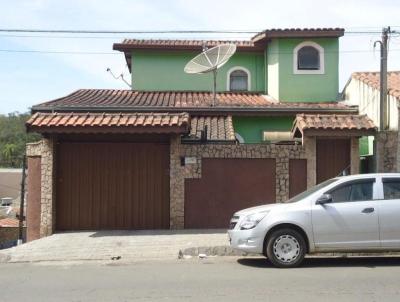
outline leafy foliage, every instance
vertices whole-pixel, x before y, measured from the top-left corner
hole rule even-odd
[[[26,134],[25,123],[31,114],[25,113],[21,114],[17,112],[6,115],[0,115],[0,167],[7,167],[18,168],[22,167],[22,160],[26,147],[26,143],[36,141],[40,139],[40,135],[36,134]]]

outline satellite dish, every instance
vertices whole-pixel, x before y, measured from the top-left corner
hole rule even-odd
[[[213,72],[214,79],[213,94],[213,106],[215,105],[216,97],[216,82],[217,70],[225,64],[236,51],[236,44],[222,44],[204,51],[200,54],[195,57],[186,64],[184,71],[189,74],[202,74],[210,72]]]

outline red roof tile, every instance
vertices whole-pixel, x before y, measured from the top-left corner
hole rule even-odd
[[[352,78],[356,79],[374,88],[379,90],[380,88],[380,73],[378,72],[355,72],[352,74]],[[387,73],[388,85],[388,94],[400,99],[400,71],[393,71]]]
[[[190,133],[188,138],[197,140],[201,139],[201,135],[203,131],[207,128],[207,134],[206,139],[213,141],[235,141],[234,129],[231,116],[192,116],[191,119],[191,124]]]
[[[18,227],[19,225],[19,220],[14,218],[3,218],[5,219],[0,219],[0,227]]]
[[[213,40],[179,39],[125,39],[120,43],[116,43],[113,45],[113,49],[123,51],[135,49],[162,49],[166,50],[171,49],[177,50],[188,49],[202,49],[203,45],[210,47],[225,43],[231,43],[236,44],[238,50],[246,50],[257,49],[261,50],[265,48],[265,44],[256,44],[259,40],[267,38],[298,37],[339,37],[344,35],[344,28],[286,28],[284,29],[267,29],[257,34],[250,40]]]
[[[304,131],[313,130],[333,130],[372,131],[372,132],[377,129],[372,120],[366,115],[334,115],[336,114],[326,115],[298,114],[294,122],[293,131],[294,133],[298,130],[303,133]]]
[[[32,131],[47,131],[52,130],[56,132],[58,128],[62,132],[66,127],[70,129],[76,129],[76,131],[115,132],[117,128],[122,131],[138,129],[142,132],[145,127],[147,132],[168,132],[171,127],[178,128],[175,130],[187,130],[189,126],[189,115],[186,113],[103,113],[51,113],[37,112],[26,123],[28,129]]]
[[[326,110],[339,111],[358,111],[337,102],[277,102],[259,93],[235,93],[231,92],[217,93],[217,101],[215,106],[212,106],[213,100],[213,96],[211,92],[165,91],[160,92],[104,89],[81,89],[64,97],[37,105],[32,108],[33,111],[55,111],[59,110],[78,111],[109,111],[118,112],[122,110],[127,111],[147,111],[151,112],[156,111],[195,111],[199,112],[208,111],[217,111],[222,109],[230,111],[243,111],[255,109],[276,110],[284,110],[293,109],[293,111],[322,111]]]
[[[120,43],[115,43],[113,48],[117,50],[128,49],[152,49],[157,48],[170,49],[199,49],[201,50],[203,46],[212,47],[222,44],[226,43],[230,43],[234,44],[239,48],[254,48],[254,43],[249,40],[192,40],[170,39],[125,39]]]
[[[255,35],[251,40],[255,43],[265,39],[274,38],[298,38],[303,37],[301,38],[310,37],[340,37],[344,35],[344,28],[286,28],[284,29],[268,29],[261,32]]]

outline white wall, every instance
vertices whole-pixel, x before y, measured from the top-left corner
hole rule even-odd
[[[380,91],[358,80],[352,78],[350,82],[345,89],[344,94],[344,98],[349,101],[353,104],[358,104],[360,114],[367,114],[374,122],[376,126],[379,126],[380,121],[379,114],[379,109]],[[388,95],[388,118],[389,130],[398,130],[398,115],[397,101],[395,97]]]

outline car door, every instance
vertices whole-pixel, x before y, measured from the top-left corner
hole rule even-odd
[[[374,193],[377,185],[374,178],[367,178],[369,179],[355,180],[339,184],[325,193],[332,195],[332,202],[323,205],[317,204],[313,200],[312,211],[312,219],[315,247],[320,250],[324,249],[349,250],[368,248],[375,248],[380,246],[379,235],[379,226],[377,206],[377,201],[374,197]]]
[[[381,241],[381,246],[385,248],[393,248],[400,249],[400,178],[392,177],[382,177],[383,193],[383,199],[378,202],[379,211],[380,235]]]

